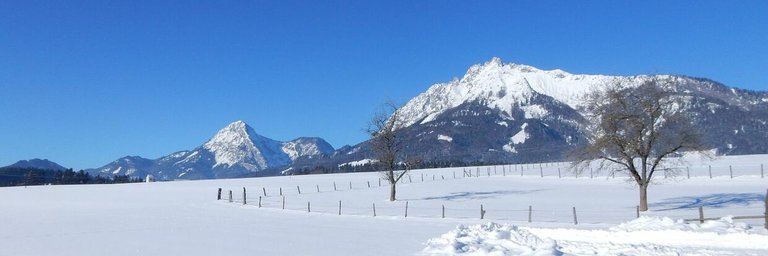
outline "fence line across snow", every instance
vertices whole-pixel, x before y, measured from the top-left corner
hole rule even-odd
[[[379,216],[400,217],[472,219],[483,219],[528,222],[545,222],[566,223],[570,222],[576,225],[580,223],[592,223],[621,222],[640,217],[639,206],[608,211],[604,209],[596,210],[577,210],[577,207],[560,207],[556,209],[540,209],[531,204],[526,208],[501,208],[478,203],[479,208],[446,206],[446,204],[421,206],[417,204],[410,204],[410,201],[398,201],[381,204],[377,206],[375,202],[366,206],[358,204],[343,204],[341,200],[335,205],[312,203],[311,201],[287,200],[285,196],[266,198],[258,195],[258,208],[266,208],[309,212],[314,213],[375,217]],[[764,221],[764,225],[768,229],[768,191],[766,191],[766,199],[763,206],[759,207],[755,206],[738,208],[744,210],[763,211],[761,215],[733,216],[733,219],[760,219]],[[723,217],[705,217],[703,207],[699,207],[697,218],[691,210],[679,216],[690,222],[698,221],[702,223],[707,220],[715,220]],[[230,196],[227,201],[234,203],[241,203],[245,205],[253,200],[246,197],[238,198]],[[232,195],[231,189],[229,194]]]

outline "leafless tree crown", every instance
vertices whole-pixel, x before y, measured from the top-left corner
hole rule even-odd
[[[664,88],[667,84],[657,80],[652,80],[635,87],[625,87],[613,86],[601,91],[594,91],[587,98],[588,123],[585,128],[585,132],[589,137],[589,144],[574,153],[574,165],[578,171],[596,160],[602,165],[612,165],[628,172],[641,189],[641,194],[647,188],[655,173],[663,164],[666,159],[681,151],[703,151],[705,148],[701,140],[701,135],[692,125],[691,120],[683,108],[684,101]],[[644,202],[641,202],[641,208],[647,209],[647,205],[643,207]]]
[[[407,174],[410,165],[406,163],[404,169],[398,170],[400,165],[399,161],[404,158],[402,154],[404,150],[404,144],[399,134],[397,129],[401,127],[404,122],[397,106],[391,102],[385,105],[386,110],[374,115],[367,129],[367,133],[371,136],[370,145],[375,157],[378,161],[377,165],[383,178],[390,184],[390,200],[395,201],[395,187],[402,177]]]

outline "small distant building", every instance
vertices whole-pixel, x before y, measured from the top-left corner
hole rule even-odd
[[[145,178],[145,182],[147,183],[152,182],[156,181],[155,180],[154,176],[150,174],[148,174]]]

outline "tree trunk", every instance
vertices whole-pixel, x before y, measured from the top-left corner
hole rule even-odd
[[[640,199],[639,206],[639,210],[644,212],[648,210],[647,190],[647,186],[643,185],[639,185]]]
[[[396,185],[393,181],[393,183],[390,183],[390,201],[395,201],[396,199]]]

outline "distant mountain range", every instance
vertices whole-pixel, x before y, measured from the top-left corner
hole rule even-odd
[[[398,128],[407,143],[406,155],[428,161],[476,163],[517,163],[562,160],[567,152],[585,143],[585,136],[580,128],[585,121],[583,96],[588,92],[610,85],[635,86],[653,79],[671,84],[666,89],[681,99],[682,107],[693,116],[694,124],[704,132],[704,140],[719,154],[745,154],[768,153],[768,93],[735,88],[707,79],[673,75],[610,76],[573,74],[560,70],[542,70],[522,64],[505,64],[497,57],[487,62],[472,66],[461,79],[433,85],[425,92],[407,102],[400,111],[405,118],[404,124]],[[372,157],[367,141],[335,149],[321,138],[300,138],[285,142],[276,141],[260,135],[244,122],[237,121],[220,130],[212,139],[195,149],[173,153],[158,159],[147,159],[136,156],[126,156],[99,168],[87,170],[93,174],[109,175],[124,174],[141,177],[151,175],[163,180],[220,178],[304,173],[313,168],[337,169],[369,163]]]
[[[310,159],[332,154],[334,150],[332,146],[324,140],[319,138],[300,138],[285,142],[278,141],[259,135],[248,125],[242,121],[236,121],[223,128],[212,138],[202,145],[189,151],[176,152],[158,159],[148,159],[136,156],[126,156],[99,168],[86,170],[91,173],[111,176],[116,174],[142,177],[147,175],[151,175],[160,180],[227,178],[259,173],[266,175],[263,171],[272,168],[287,166],[299,159]]]

